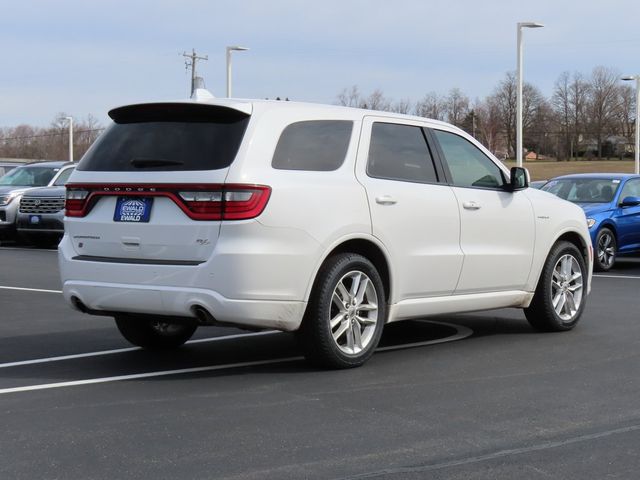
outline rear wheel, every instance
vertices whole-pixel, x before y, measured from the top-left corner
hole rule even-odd
[[[527,319],[534,328],[545,331],[564,331],[572,329],[577,323],[585,306],[587,273],[585,263],[580,251],[576,246],[568,242],[562,241],[555,244],[548,256],[542,271],[535,294],[530,306],[524,310]]]
[[[617,250],[617,244],[614,233],[609,228],[602,228],[598,233],[596,239],[596,253],[594,265],[595,269],[599,271],[608,271],[614,266]]]
[[[318,274],[299,334],[306,359],[320,366],[335,368],[348,368],[360,366],[370,358],[378,344],[387,315],[384,287],[381,277],[373,264],[366,258],[358,254],[344,253],[329,258]]]
[[[190,339],[197,328],[197,325],[184,323],[174,323],[155,320],[143,319],[123,315],[115,318],[116,325],[121,334],[131,343],[137,346],[149,349],[172,349],[180,346]]]

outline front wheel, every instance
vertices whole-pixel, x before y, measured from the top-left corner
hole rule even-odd
[[[387,313],[384,285],[376,268],[368,259],[358,254],[344,253],[329,258],[321,269],[316,280],[299,334],[305,356],[311,362],[321,366],[333,368],[348,368],[360,366],[368,360],[377,346],[381,336]]]
[[[617,244],[615,236],[611,230],[607,228],[602,228],[598,233],[596,237],[596,252],[594,266],[597,271],[608,271],[614,266],[617,250]]]
[[[586,290],[587,272],[584,259],[579,249],[574,244],[564,241],[555,244],[548,256],[542,271],[537,288],[530,306],[524,310],[527,319],[534,328],[544,331],[562,331],[571,330],[577,323],[584,309],[586,301]]]
[[[114,318],[118,329],[125,339],[134,345],[149,349],[161,350],[177,348],[182,345],[191,338],[197,328],[197,325],[185,323],[174,323],[156,320],[142,319],[124,315]]]

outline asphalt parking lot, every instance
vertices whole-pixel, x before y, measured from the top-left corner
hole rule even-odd
[[[0,246],[0,352],[1,478],[100,479],[104,478],[345,479],[466,479],[511,478],[536,479],[637,478],[640,467],[640,259],[627,259],[608,275],[596,275],[583,319],[573,332],[549,334],[533,332],[518,309],[432,318],[387,326],[381,350],[362,368],[343,371],[322,371],[311,368],[302,360],[292,335],[272,332],[248,333],[233,329],[200,329],[190,344],[168,355],[133,349],[120,336],[111,319],[91,317],[73,311],[62,301],[55,251]]]

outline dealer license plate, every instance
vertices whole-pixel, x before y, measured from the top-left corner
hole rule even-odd
[[[153,198],[141,197],[118,197],[115,210],[114,221],[119,222],[126,222],[145,223],[149,222]]]

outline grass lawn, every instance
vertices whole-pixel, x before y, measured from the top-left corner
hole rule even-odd
[[[553,161],[524,161],[524,167],[528,169],[532,180],[546,180],[561,175],[577,173],[634,173],[634,162],[632,158],[631,160],[599,160]],[[516,161],[506,161],[505,164],[508,168],[515,166]]]

